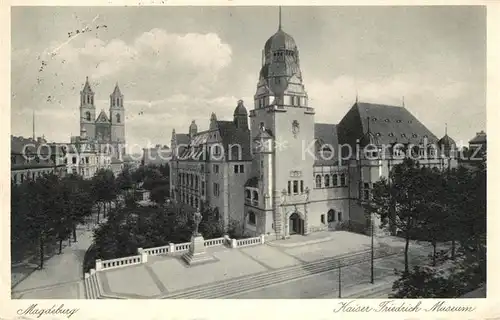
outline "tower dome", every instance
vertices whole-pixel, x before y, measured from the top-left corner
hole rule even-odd
[[[293,37],[288,34],[282,30],[280,25],[279,30],[266,41],[264,48],[265,54],[271,51],[284,50],[293,50],[293,51],[297,50],[297,46]]]
[[[438,145],[441,146],[448,147],[455,146],[456,144],[454,140],[446,134],[438,141]]]
[[[247,116],[248,114],[247,110],[244,105],[243,100],[239,100],[236,108],[235,108],[233,116]]]

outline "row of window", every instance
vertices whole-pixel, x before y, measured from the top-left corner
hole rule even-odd
[[[193,207],[197,208],[199,204],[199,200],[196,196],[190,195],[184,193],[180,193],[180,201]]]
[[[36,180],[36,178],[41,177],[47,174],[50,174],[51,170],[45,170],[47,171],[28,172],[25,174],[26,173],[14,174],[12,177],[13,184],[22,183],[26,180]],[[19,175],[19,180],[18,178]]]
[[[339,175],[335,174],[331,175],[327,174],[323,176],[318,174],[315,178],[316,186],[316,188],[327,188],[331,187],[342,186],[343,187],[347,185],[346,180],[346,176],[344,173],[340,174],[340,182],[339,179]]]
[[[343,212],[334,212],[336,211],[332,209],[327,212],[327,221],[330,222],[336,222],[336,221],[340,222],[343,220],[342,213]],[[321,223],[326,224],[325,219],[325,214],[322,214],[321,217]]]
[[[378,119],[375,117],[373,117],[371,118],[372,122],[376,122]],[[384,122],[388,122],[392,121],[388,118],[384,119]],[[395,121],[398,123],[402,123],[402,120],[399,119]],[[407,121],[409,125],[410,124],[412,123],[412,120],[409,120]]]
[[[94,97],[91,95],[86,95],[88,96],[83,96],[82,99],[82,104],[89,104],[93,105],[94,103]]]
[[[244,165],[234,165],[234,173],[244,173]]]
[[[257,191],[255,190],[252,191],[248,189],[246,189],[245,192],[245,198],[248,200],[258,203],[259,199],[259,196]]]

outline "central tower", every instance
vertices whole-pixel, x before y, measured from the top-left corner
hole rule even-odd
[[[307,190],[313,188],[313,174],[314,156],[305,151],[314,141],[314,109],[308,106],[308,98],[303,82],[300,66],[299,51],[294,39],[282,29],[280,9],[278,30],[266,41],[262,55],[262,61],[257,88],[254,98],[254,109],[250,111],[254,159],[254,168],[259,174],[261,192],[269,196],[272,205],[274,230],[277,235],[286,235],[286,226],[290,215],[295,211],[300,210],[299,215],[305,217],[304,208]],[[269,136],[271,148],[262,148],[260,136],[263,131]],[[305,218],[304,233],[308,233],[307,218]],[[293,202],[296,206],[284,206],[283,198],[288,204]]]

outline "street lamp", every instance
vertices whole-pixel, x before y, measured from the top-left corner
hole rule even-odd
[[[338,298],[339,298],[343,297],[341,295],[341,265],[339,262],[338,271]]]
[[[370,215],[371,225],[371,282],[373,285],[374,281],[374,229],[373,214]]]

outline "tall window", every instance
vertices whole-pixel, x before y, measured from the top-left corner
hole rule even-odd
[[[255,225],[256,224],[256,220],[255,213],[251,211],[248,214],[248,223],[252,225]]]
[[[258,192],[254,190],[253,193],[253,201],[258,202],[259,199]]]
[[[239,171],[240,173],[244,173],[244,165],[239,165]]]
[[[205,194],[205,183],[203,180],[201,183],[201,195],[204,196]]]
[[[328,222],[334,222],[335,220],[335,210],[331,209],[330,209],[327,214],[328,216]]]
[[[302,179],[300,182],[300,193],[303,193],[304,191],[304,182]]]
[[[91,121],[91,114],[88,110],[85,114],[85,117],[86,121]]]
[[[121,122],[120,114],[116,114],[116,122],[119,123]]]
[[[325,187],[329,187],[330,185],[330,177],[329,175],[325,175],[324,180],[325,178]]]
[[[346,177],[344,173],[342,173],[340,177],[341,182],[341,186],[345,186],[346,184]]]
[[[294,180],[293,183],[293,192],[294,194],[298,194],[299,190],[299,185],[298,180]]]
[[[251,199],[251,191],[247,189],[248,190],[245,190],[246,197],[247,199]]]
[[[316,175],[316,188],[321,188],[322,186],[322,180],[321,175]]]
[[[291,194],[291,181],[288,181],[288,194]]]
[[[342,220],[342,212],[338,212],[337,216],[338,214],[338,221],[341,222]]]
[[[214,189],[213,192],[214,196],[218,197],[220,194],[219,184],[218,183],[214,183],[213,185]]]
[[[219,173],[219,165],[214,164],[213,167],[214,174],[215,173]]]
[[[369,183],[364,183],[363,196],[364,200],[369,200],[370,196]]]
[[[332,179],[332,186],[338,186],[338,176],[337,174],[333,174]]]

